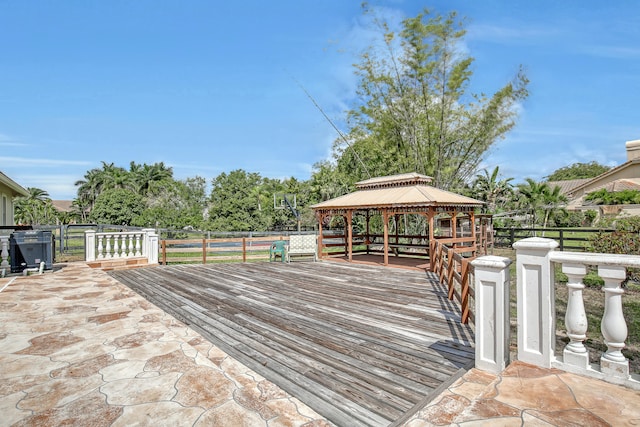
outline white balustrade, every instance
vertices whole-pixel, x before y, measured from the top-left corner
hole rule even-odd
[[[9,267],[9,236],[0,236],[0,268],[4,268]]]
[[[557,244],[554,240],[534,237],[518,241],[513,245],[516,250],[518,360],[546,368],[553,367],[594,377],[640,389],[640,376],[629,373],[629,362],[623,353],[628,333],[622,302],[624,291],[621,284],[626,279],[626,268],[640,268],[640,256],[634,255],[600,254],[556,251]],[[501,267],[497,261],[482,257],[474,261],[476,281],[476,367],[491,371],[499,370],[503,359],[501,354],[506,332],[502,328],[503,321],[502,315],[509,317],[509,305],[502,302],[502,292],[508,291],[508,286],[499,286],[504,277],[499,274],[499,269],[508,270],[508,262]],[[589,325],[583,298],[584,279],[589,269],[595,266],[605,283],[603,289],[604,310],[601,323],[602,338],[607,346],[600,359],[600,364],[590,364],[588,351],[585,345]],[[563,272],[568,277],[567,288],[568,296],[565,317],[566,334],[570,340],[561,353],[556,354],[555,293],[555,283],[554,264],[560,264]]]
[[[158,261],[158,236],[153,229],[146,229],[139,231],[100,233],[90,230],[85,232],[86,260],[88,261],[129,258],[140,257],[147,257],[150,264],[156,264]]]

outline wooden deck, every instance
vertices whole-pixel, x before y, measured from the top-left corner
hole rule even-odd
[[[376,266],[329,262],[299,262],[289,263],[265,263],[178,265],[109,272],[117,279],[196,330],[227,353],[298,398],[338,426],[385,426],[400,422],[429,401],[431,395],[445,383],[471,366],[474,355],[472,329],[459,323],[460,311],[446,296],[446,290],[426,272],[392,269]]]

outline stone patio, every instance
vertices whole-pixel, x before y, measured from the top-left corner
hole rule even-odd
[[[326,426],[330,424],[300,401],[236,361],[191,330],[100,270],[88,268],[84,263],[72,263],[57,271],[38,276],[15,276],[0,280],[0,426],[119,426],[142,425],[165,426]],[[401,425],[409,426],[554,425],[611,426],[640,424],[640,392],[556,370],[545,370],[514,361],[501,375],[495,376],[473,369],[455,382]]]

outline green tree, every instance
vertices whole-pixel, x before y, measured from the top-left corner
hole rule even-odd
[[[44,190],[33,187],[27,187],[28,196],[22,196],[15,199],[15,220],[17,223],[33,225],[48,224],[53,224],[57,222],[57,212],[53,205],[48,193]]]
[[[143,164],[141,165],[131,161],[129,172],[131,176],[131,180],[135,189],[141,194],[146,194],[152,184],[155,183],[165,181],[172,181],[173,177],[173,172],[171,167],[166,167],[163,162],[152,164],[154,165]]]
[[[186,228],[203,229],[205,221],[205,211],[207,203],[206,186],[206,180],[200,176],[178,181],[167,180],[151,181],[144,197],[146,208],[139,221],[147,226],[174,229],[181,229]]]
[[[552,188],[545,182],[537,182],[531,178],[526,178],[526,183],[518,185],[517,202],[520,208],[527,212],[530,218],[530,226],[533,227],[538,223],[542,214],[542,224],[545,228],[549,219],[555,210],[559,209],[560,205],[567,201],[566,197],[560,194],[560,188],[556,186]]]
[[[141,217],[146,207],[143,198],[143,196],[129,189],[119,188],[113,188],[102,192],[96,199],[94,206],[89,215],[89,220],[99,224],[138,226],[144,225],[141,221]]]
[[[258,201],[255,195],[255,187],[261,185],[262,179],[258,173],[249,173],[243,170],[235,170],[229,173],[222,173],[212,180],[212,187],[210,199],[209,218],[208,224],[212,230],[221,231],[259,231],[266,230],[269,225],[265,217],[258,208]]]
[[[488,204],[482,209],[494,214],[497,209],[498,205],[504,205],[510,198],[513,193],[512,178],[499,179],[499,166],[496,166],[490,175],[485,168],[482,173],[477,175],[472,185],[472,196],[487,203]]]
[[[464,23],[454,12],[446,16],[433,15],[426,10],[413,18],[405,19],[399,32],[391,30],[386,22],[374,19],[383,34],[382,43],[369,48],[356,66],[356,73],[359,78],[358,94],[360,102],[349,113],[349,146],[343,141],[337,141],[334,148],[338,169],[354,180],[365,179],[370,176],[407,172],[416,172],[432,176],[436,187],[447,189],[458,189],[475,173],[479,164],[491,146],[514,126],[517,113],[516,104],[527,97],[527,78],[522,70],[508,83],[489,97],[482,94],[467,94],[472,72],[473,59],[459,50],[465,35]]]
[[[575,163],[571,165],[563,167],[554,171],[553,173],[546,177],[547,181],[557,181],[592,178],[598,176],[610,169],[609,167],[600,164],[594,161],[587,163]]]

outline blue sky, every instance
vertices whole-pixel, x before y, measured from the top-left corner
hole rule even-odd
[[[45,189],[53,199],[74,199],[74,183],[103,161],[127,168],[130,162],[168,164],[178,180],[198,175],[210,180],[222,172],[243,169],[273,178],[309,179],[313,164],[328,157],[336,133],[300,87],[304,87],[339,127],[344,125],[344,111],[354,104],[356,83],[352,65],[370,40],[359,1],[335,0],[240,1],[170,0],[62,0],[58,1],[0,0],[0,170],[23,186]],[[612,167],[625,161],[624,142],[640,138],[640,2],[633,0],[605,1],[533,1],[455,0],[441,1],[377,0],[369,3],[394,20],[414,16],[425,7],[444,14],[454,9],[469,19],[465,47],[474,58],[471,91],[491,94],[510,80],[522,64],[530,80],[530,96],[521,106],[517,127],[494,147],[483,165],[490,169],[499,165],[504,177],[541,179],[556,169],[577,162],[597,161]]]

